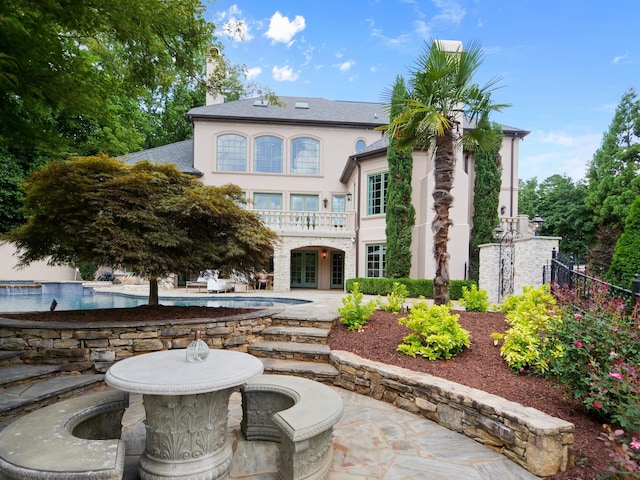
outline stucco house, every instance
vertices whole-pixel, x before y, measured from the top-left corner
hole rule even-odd
[[[180,170],[196,175],[207,185],[238,184],[244,192],[250,208],[259,211],[265,223],[280,235],[271,264],[272,284],[275,291],[287,291],[293,288],[343,289],[345,279],[355,277],[381,277],[385,275],[385,194],[388,180],[386,155],[387,143],[383,133],[375,128],[388,123],[388,113],[383,104],[296,97],[280,97],[284,106],[276,106],[259,97],[223,103],[219,99],[208,97],[208,105],[195,108],[188,113],[194,128],[194,139],[127,155],[122,159],[131,164],[146,158],[155,163],[175,163]],[[433,159],[428,151],[414,151],[413,201],[416,211],[416,222],[413,233],[411,278],[432,278],[435,272],[430,225],[432,215]],[[459,150],[457,154],[454,194],[455,201],[450,214],[454,224],[450,230],[451,279],[467,279],[469,244],[473,213],[474,158],[472,154]],[[529,132],[503,125],[505,135],[502,148],[503,174],[500,196],[500,215],[505,218],[517,216],[518,158],[520,143]]]

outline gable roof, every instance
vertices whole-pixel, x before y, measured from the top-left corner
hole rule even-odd
[[[200,177],[203,173],[193,167],[193,139],[182,141],[158,147],[137,152],[121,156],[117,158],[128,165],[132,165],[143,160],[148,160],[153,164],[173,164],[182,172],[194,175]]]
[[[281,107],[269,104],[260,98],[252,98],[194,108],[189,111],[187,115],[193,120],[216,120],[247,122],[263,122],[297,124],[331,125],[341,127],[374,128],[388,123],[388,114],[384,104],[378,103],[327,100],[320,98],[298,97],[278,97],[285,106]]]

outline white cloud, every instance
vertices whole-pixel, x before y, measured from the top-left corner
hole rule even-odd
[[[263,70],[259,67],[253,67],[246,70],[246,76],[248,80],[255,78],[261,74]]]
[[[272,75],[275,81],[295,81],[299,78],[299,74],[293,71],[293,69],[287,65],[282,67],[274,66],[272,70]]]
[[[303,31],[306,27],[304,16],[298,15],[292,20],[283,15],[277,10],[272,17],[271,17],[268,30],[264,35],[272,40],[272,43],[285,43],[288,47],[293,43],[292,39],[298,32]]]
[[[344,62],[334,65],[335,66],[342,72],[346,72],[350,70],[356,63],[355,61],[350,59]]]
[[[628,52],[623,55],[617,56],[613,58],[612,63],[616,64],[623,60],[627,59],[629,57],[629,53]]]
[[[221,36],[227,37],[236,42],[247,42],[254,38],[250,31],[247,21],[241,17],[242,12],[235,3],[228,10],[218,13],[218,24],[222,24],[220,31],[216,32]]]
[[[458,25],[461,23],[466,13],[465,9],[455,0],[432,0],[435,6],[441,10],[434,18],[434,20],[441,21]]]
[[[594,154],[601,144],[602,134],[587,133],[575,135],[561,131],[533,131],[525,140],[520,149],[520,166],[519,177],[525,179],[536,177],[541,181],[555,174],[566,175],[576,181],[584,179],[589,163],[592,159]]]

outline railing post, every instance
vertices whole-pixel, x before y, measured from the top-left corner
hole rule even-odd
[[[640,274],[636,273],[632,282],[632,291],[634,299],[634,305],[639,307],[640,303],[640,280],[639,275]]]
[[[557,266],[555,261],[557,257],[557,252],[554,246],[552,249],[551,274],[551,281],[552,287],[556,282]]]

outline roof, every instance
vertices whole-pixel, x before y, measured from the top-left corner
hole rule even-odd
[[[382,155],[386,155],[386,151],[389,144],[387,135],[383,135],[379,140],[369,145],[358,153],[351,155],[346,163],[340,178],[341,182],[346,183],[348,179],[353,171],[359,160],[361,160]],[[501,124],[504,135],[514,137],[518,137],[523,138],[531,132],[529,131]],[[464,121],[464,128],[471,130],[475,127],[476,122],[470,122],[465,116]]]
[[[384,104],[363,102],[326,100],[321,98],[297,97],[284,97],[278,97],[284,105],[283,107],[272,105],[260,98],[252,98],[194,108],[189,111],[188,115],[191,119],[206,120],[217,120],[250,122],[295,123],[321,124],[345,127],[374,128],[388,123],[388,114]]]
[[[159,147],[145,150],[121,156],[117,158],[128,165],[132,165],[143,160],[147,160],[153,164],[173,164],[182,172],[192,174],[200,177],[203,173],[193,167],[193,138]]]

